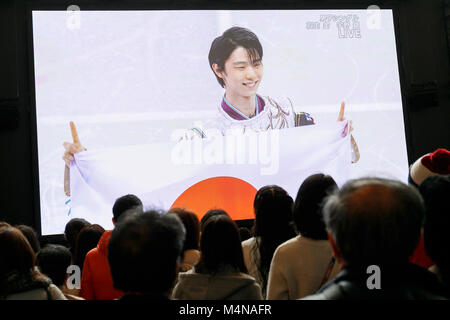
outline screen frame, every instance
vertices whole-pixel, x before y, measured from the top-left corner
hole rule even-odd
[[[81,10],[101,11],[106,10],[112,11],[123,10],[146,10],[150,11],[167,10],[268,10],[362,10],[373,4],[367,1],[345,1],[338,3],[328,0],[315,3],[308,1],[304,3],[280,3],[273,1],[264,4],[260,3],[252,4],[248,1],[236,2],[215,1],[211,3],[206,0],[192,3],[188,1],[184,3],[157,1],[146,3],[131,1],[117,3],[113,2],[106,3],[100,0],[92,1],[78,1]],[[40,0],[34,1],[27,0],[25,5],[26,15],[26,52],[28,64],[26,84],[28,95],[30,129],[32,182],[35,229],[42,238],[48,240],[54,239],[61,241],[61,234],[50,234],[42,236],[39,172],[37,128],[37,119],[35,81],[33,30],[33,22],[32,17],[33,11],[40,10],[52,11],[59,10],[66,10],[68,6],[74,4],[66,1],[44,1]],[[408,165],[412,164],[413,147],[412,143],[408,101],[407,96],[404,59],[403,59],[401,42],[399,5],[397,1],[391,1],[378,6],[382,9],[388,9],[392,10],[397,59],[397,64],[399,76],[405,136],[405,142],[407,150]],[[251,226],[251,221],[245,220],[241,221],[237,220],[238,226]],[[61,170],[65,169],[61,161]]]

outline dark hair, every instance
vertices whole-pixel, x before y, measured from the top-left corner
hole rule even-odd
[[[424,230],[424,243],[425,249],[430,258],[436,263],[440,270],[443,279],[447,286],[450,287],[450,243],[448,240],[448,231],[450,228],[450,202],[448,198],[450,194],[450,175],[445,176],[432,176],[425,179],[420,185],[419,190],[423,197],[426,211],[425,215]]]
[[[176,266],[181,256],[186,231],[177,215],[152,210],[145,212],[132,212],[121,219],[112,232],[108,247],[108,259],[115,289],[138,293],[166,293],[171,289],[176,278]]]
[[[77,237],[82,228],[89,225],[91,225],[89,222],[84,219],[80,218],[73,218],[66,224],[64,234],[70,250],[73,256],[75,253],[75,245]]]
[[[221,209],[212,209],[208,211],[207,211],[205,215],[201,218],[200,222],[201,230],[203,230],[203,227],[208,219],[214,216],[223,215],[230,217],[229,216],[227,212]]]
[[[251,231],[246,227],[239,227],[239,232],[241,240],[242,241],[244,241],[252,237]]]
[[[18,226],[14,226],[21,231],[27,239],[29,242],[32,248],[36,255],[39,251],[40,249],[40,244],[37,232],[32,227],[25,225],[16,225]]]
[[[231,266],[238,272],[248,273],[244,262],[241,241],[237,225],[235,223],[228,215],[217,215],[209,218],[206,222],[203,229],[201,237],[201,259],[195,267],[196,272],[209,274],[213,274],[217,272],[224,266]]]
[[[263,50],[260,42],[256,35],[251,31],[245,28],[239,27],[232,27],[224,32],[222,35],[214,39],[211,45],[208,57],[210,66],[213,71],[214,72],[213,64],[217,64],[220,70],[224,70],[225,62],[237,47],[242,47],[246,49],[252,62],[263,58]],[[224,88],[224,81],[214,73],[219,84]]]
[[[92,224],[94,225],[85,226],[79,233],[76,242],[74,263],[79,266],[81,270],[83,269],[84,261],[87,253],[92,249],[96,247],[101,237],[106,230],[98,224]]]
[[[350,265],[366,266],[374,264],[381,265],[404,264],[413,253],[420,237],[422,222],[424,214],[424,208],[422,198],[416,189],[399,181],[377,178],[363,178],[349,181],[339,190],[328,196],[323,209],[324,220],[328,230],[331,234],[342,257]]]
[[[5,226],[0,229],[0,278],[12,271],[20,271],[24,272],[34,267],[35,265],[35,254],[31,246],[26,238],[20,230],[14,227]]]
[[[114,204],[112,209],[114,222],[116,222],[117,223],[121,215],[125,212],[129,210],[138,208],[143,206],[142,202],[137,196],[130,194],[128,194],[117,199]]]
[[[256,238],[256,245],[253,250],[259,251],[259,264],[257,260],[258,255],[254,252],[253,256],[262,280],[262,292],[266,291],[268,276],[271,261],[274,253],[277,247],[284,242],[296,236],[293,226],[292,216],[293,200],[287,192],[281,187],[274,185],[269,185],[259,189],[255,197],[254,202],[255,221],[253,229],[253,233]]]
[[[7,283],[8,277],[13,273],[25,274],[32,272],[35,265],[35,254],[28,241],[21,231],[13,227],[3,226],[0,230],[0,295],[8,294]]]
[[[42,273],[47,275],[52,281],[56,286],[62,286],[66,277],[67,273],[67,269],[71,264],[71,254],[69,249],[61,245],[53,244],[48,244],[41,249],[37,255],[37,259],[36,263]]]
[[[324,221],[323,223],[322,208],[323,202],[326,196],[338,186],[331,176],[318,173],[320,174],[314,174],[305,179],[298,191],[294,205],[293,218],[297,228],[297,230],[302,236],[316,240],[327,240],[327,233]]]
[[[183,224],[186,230],[186,236],[184,244],[183,251],[192,249],[199,250],[200,226],[199,220],[196,214],[191,211],[185,209],[179,208],[172,208],[169,212],[175,214],[179,217]]]

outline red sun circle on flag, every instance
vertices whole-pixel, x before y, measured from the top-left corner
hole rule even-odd
[[[247,182],[238,178],[230,177],[213,177],[201,181],[193,185],[186,190],[176,199],[170,208],[179,207],[192,211],[197,214],[200,220],[206,212],[211,209],[221,209],[226,211],[233,220],[237,220],[254,219],[253,202],[257,189]]]

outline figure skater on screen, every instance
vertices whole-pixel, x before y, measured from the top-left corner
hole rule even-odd
[[[226,90],[218,107],[218,113],[215,119],[207,123],[201,128],[197,127],[185,131],[185,138],[190,139],[197,137],[205,138],[208,128],[219,129],[224,135],[226,130],[239,128],[243,130],[264,131],[271,129],[282,129],[315,124],[313,117],[309,113],[303,112],[296,113],[290,99],[275,99],[271,97],[256,94],[263,77],[263,48],[257,36],[250,30],[240,27],[232,27],[226,31],[212,42],[208,57],[210,66],[218,82]],[[73,143],[64,142],[65,151],[63,158],[66,163],[65,180],[65,191],[69,196],[69,172],[70,162],[74,160],[73,154],[86,150],[79,141],[75,126],[71,121],[71,127]],[[352,163],[358,162],[360,156],[357,144],[351,135],[352,151]],[[338,121],[344,121],[345,102],[341,102]],[[351,122],[344,129],[341,136],[346,136],[352,129]]]
[[[296,113],[290,99],[275,99],[268,96],[262,96],[256,93],[263,77],[263,48],[257,36],[250,30],[240,27],[232,27],[226,31],[212,42],[208,57],[210,66],[218,82],[226,90],[218,107],[218,114],[215,119],[205,124],[204,128],[196,128],[186,131],[186,138],[191,138],[195,136],[206,137],[206,129],[211,128],[220,129],[224,135],[226,129],[235,128],[242,128],[243,132],[247,130],[264,131],[271,129],[280,129],[315,124],[314,120],[309,113],[303,112]],[[351,139],[352,147],[352,162],[356,162],[360,159],[357,145],[352,135]],[[345,103],[342,101],[338,121],[345,121],[344,115]],[[346,126],[342,135],[345,136],[352,127],[350,121],[350,127]]]

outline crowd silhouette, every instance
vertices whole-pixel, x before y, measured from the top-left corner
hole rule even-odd
[[[168,211],[145,208],[138,197],[128,194],[117,199],[112,209],[113,230],[106,230],[101,226],[76,217],[68,222],[64,230],[65,245],[41,242],[33,227],[0,222],[0,299],[39,300],[90,300],[139,299],[162,300],[273,300],[418,299],[447,300],[450,296],[450,244],[447,235],[450,225],[450,209],[447,197],[450,193],[450,151],[439,149],[418,159],[410,167],[408,184],[396,180],[377,177],[366,177],[350,180],[339,188],[333,178],[321,173],[314,174],[299,183],[299,190],[294,200],[281,186],[270,185],[260,188],[254,199],[254,228],[241,227],[224,210],[213,208],[207,212],[193,212],[184,208],[172,208]],[[80,287],[70,286],[70,266],[79,267]],[[377,273],[383,276],[383,287],[377,283]]]

